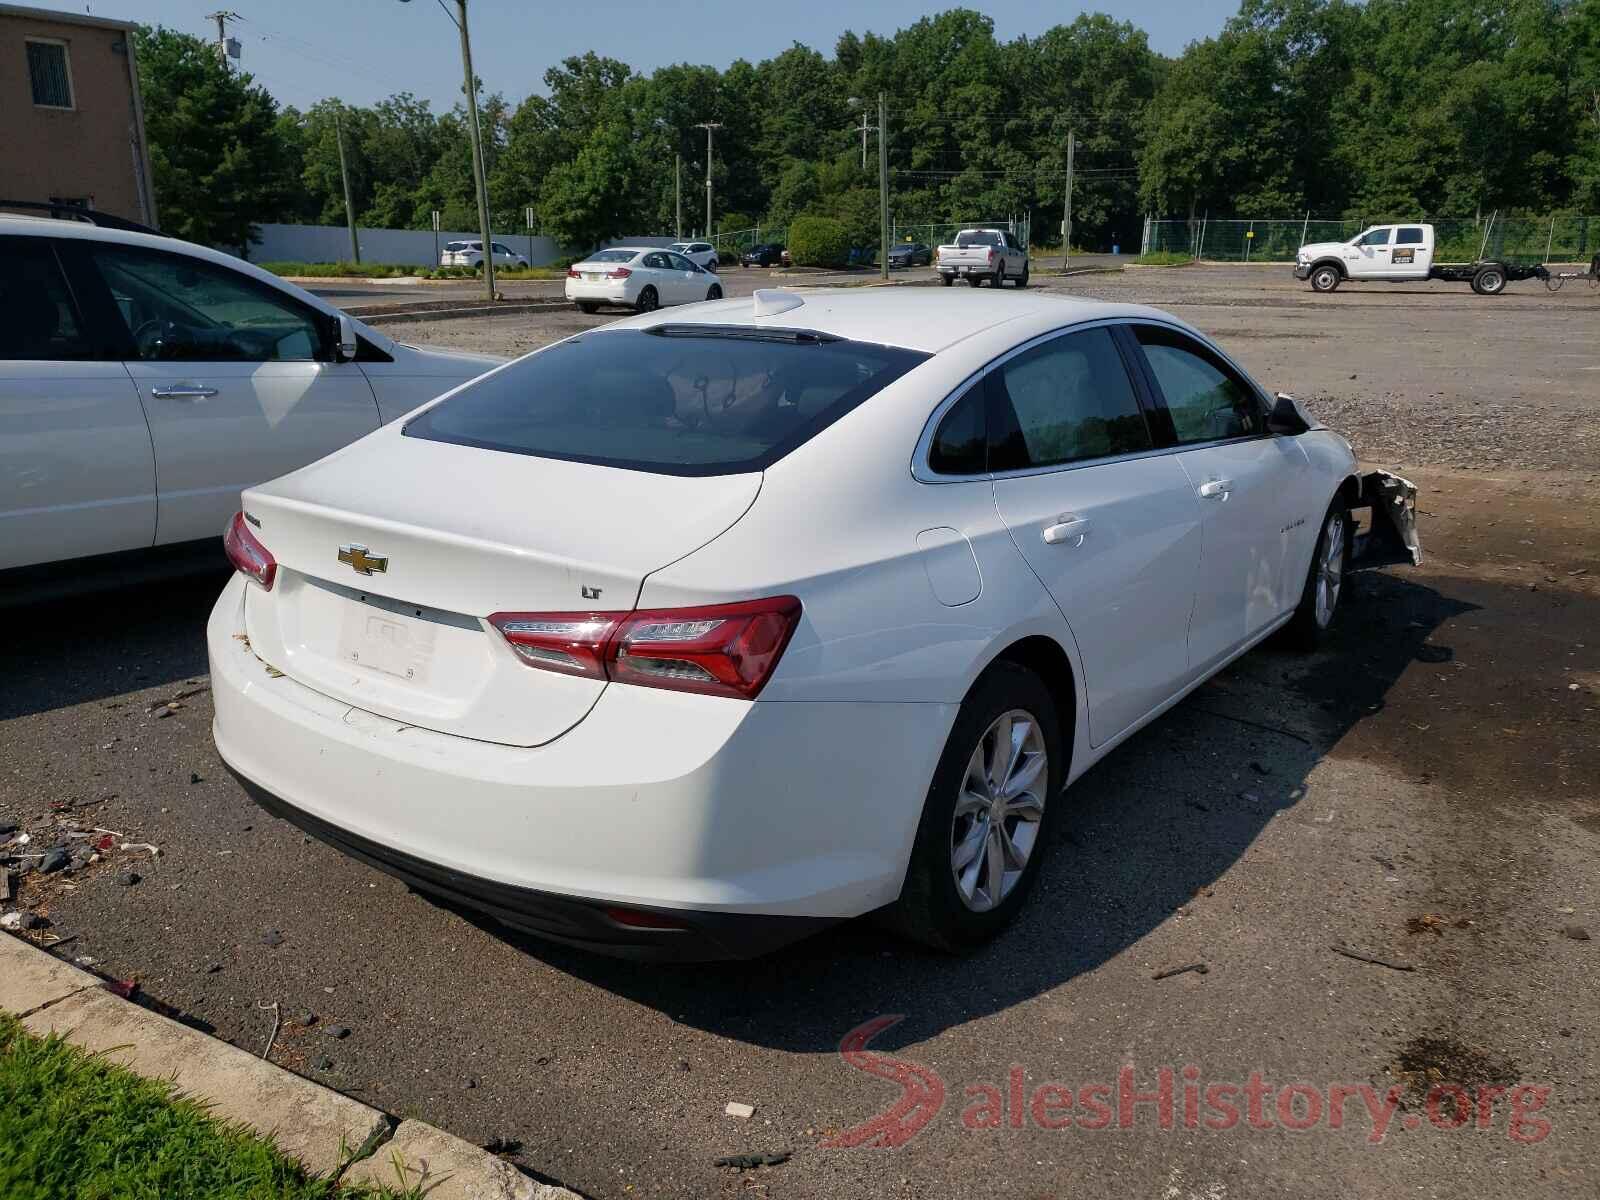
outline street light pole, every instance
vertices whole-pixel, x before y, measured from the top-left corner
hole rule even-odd
[[[706,225],[704,233],[705,240],[710,241],[712,236],[713,192],[712,170],[713,162],[713,143],[714,131],[724,126],[719,122],[698,123],[693,127],[705,129],[707,136],[706,191]]]
[[[675,162],[675,239],[682,240],[682,157],[681,153],[676,155]]]

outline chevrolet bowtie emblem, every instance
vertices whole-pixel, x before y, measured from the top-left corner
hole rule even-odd
[[[359,574],[369,576],[375,573],[384,573],[387,569],[388,557],[371,555],[367,547],[359,544],[347,544],[340,547],[337,554],[338,561],[348,564]]]

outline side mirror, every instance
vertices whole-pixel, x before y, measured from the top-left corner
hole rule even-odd
[[[353,320],[347,314],[340,312],[337,318],[338,339],[336,349],[336,359],[340,362],[353,361],[357,355],[359,346]]]
[[[1294,436],[1307,432],[1311,427],[1294,398],[1287,393],[1276,393],[1274,405],[1266,421],[1267,432],[1275,435]]]

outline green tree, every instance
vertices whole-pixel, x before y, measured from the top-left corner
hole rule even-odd
[[[242,249],[258,238],[257,225],[288,215],[292,207],[294,163],[279,129],[277,102],[246,73],[233,74],[223,67],[213,46],[194,37],[162,28],[139,27],[134,33],[154,189],[163,230],[176,236],[205,244]]]

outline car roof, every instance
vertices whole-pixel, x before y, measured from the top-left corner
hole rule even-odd
[[[615,323],[611,328],[648,328],[658,325],[736,325],[775,330],[809,331],[850,339],[934,353],[1001,325],[1011,323],[1018,342],[1062,327],[1107,318],[1159,320],[1189,328],[1187,324],[1155,308],[1036,292],[1016,292],[987,295],[910,287],[862,287],[837,289],[788,289],[779,294],[802,300],[799,305],[771,315],[756,315],[756,297],[743,297],[654,312]]]

